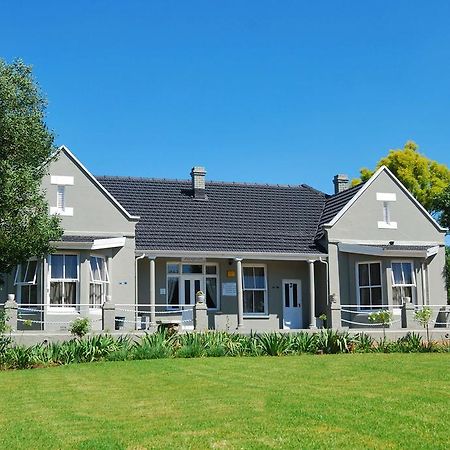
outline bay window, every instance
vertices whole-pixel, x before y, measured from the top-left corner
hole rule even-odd
[[[405,303],[415,302],[416,292],[416,282],[412,262],[407,262],[402,261],[398,262],[392,262],[391,269],[392,267],[392,278],[393,300],[394,305],[401,305]]]
[[[18,266],[17,269],[15,279],[15,285],[19,287],[19,303],[22,305],[36,305],[38,301],[37,296],[38,291],[37,282],[37,260],[30,260],[25,263]]]
[[[362,308],[366,307],[383,306],[381,274],[381,262],[370,262],[368,263],[358,263],[357,268],[359,306]]]
[[[51,306],[68,307],[73,307],[77,305],[79,274],[79,260],[77,255],[65,254],[55,254],[49,256],[49,281],[50,285],[49,298]]]
[[[105,258],[96,256],[91,256],[89,268],[90,268],[90,278],[89,301],[90,306],[101,306],[105,302],[107,286],[109,282],[109,277],[108,273]]]
[[[267,287],[265,266],[259,265],[253,266],[243,266],[243,276],[244,314],[267,314]]]

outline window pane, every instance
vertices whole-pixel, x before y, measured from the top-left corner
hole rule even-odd
[[[99,262],[99,258],[93,257],[90,258],[90,263],[91,271],[92,281],[100,281],[101,279],[100,271],[99,270],[98,264],[101,260]]]
[[[60,282],[51,282],[50,285],[50,304],[59,305],[63,304],[62,303],[62,283]]]
[[[252,313],[254,312],[253,307],[253,297],[254,291],[244,291],[244,313]]]
[[[406,284],[413,284],[412,269],[412,264],[410,263],[403,263],[402,266],[403,270],[404,282]]]
[[[97,284],[91,283],[90,286],[90,296],[89,301],[90,305],[101,305],[103,300],[102,295],[102,286],[101,284]]]
[[[293,283],[293,307],[297,307],[298,305],[298,299],[297,284],[295,283]]]
[[[254,268],[255,280],[255,287],[258,289],[265,289],[265,281],[264,268],[262,267],[256,267]]]
[[[65,282],[64,285],[64,301],[65,305],[74,306],[76,305],[76,282]]]
[[[264,291],[254,291],[254,312],[259,313],[264,313]]]
[[[218,305],[217,300],[217,279],[215,278],[206,278],[206,297],[207,307],[210,308],[217,308]]]
[[[206,274],[209,275],[215,275],[217,272],[217,268],[214,264],[214,266],[209,265],[211,266],[206,266]]]
[[[78,278],[78,274],[77,265],[78,259],[76,255],[65,255],[65,279],[76,279]]]
[[[25,285],[21,287],[21,304],[37,304],[37,285]]]
[[[371,264],[370,265],[370,285],[373,286],[381,285],[381,265],[378,263],[373,263]]]
[[[370,306],[370,288],[361,288],[360,291],[360,302],[361,306]]]
[[[179,272],[179,264],[168,264],[167,269],[167,273],[170,274],[178,274]]]
[[[381,287],[376,287],[378,288],[373,288],[371,289],[372,299],[372,305],[376,306],[377,305],[382,305],[382,291]]]
[[[50,261],[51,267],[51,278],[56,279],[62,279],[63,277],[63,255],[51,255]]]
[[[37,266],[37,261],[35,260],[33,260],[28,262],[28,269],[26,275],[25,282],[34,282],[32,281],[36,278],[35,277]]]
[[[254,272],[252,267],[244,267],[243,269],[243,273],[244,289],[254,289],[255,285]]]
[[[183,264],[182,268],[182,272],[185,274],[202,274],[203,272],[203,266],[201,265]]]
[[[285,307],[290,307],[290,292],[289,283],[285,283],[284,286],[285,303]]]
[[[402,270],[401,263],[392,263],[392,267],[393,281],[394,284],[403,284],[402,275]]]
[[[393,304],[396,305],[401,305],[403,304],[402,297],[402,288],[400,287],[393,287]]]
[[[168,280],[168,303],[171,305],[178,305],[179,303],[179,281],[178,277],[169,277]]]
[[[359,286],[369,286],[369,281],[368,264],[359,264]]]
[[[191,284],[190,280],[185,280],[184,283],[184,304],[188,304],[187,305],[191,304]]]

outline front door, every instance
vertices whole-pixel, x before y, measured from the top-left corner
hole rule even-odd
[[[303,327],[301,294],[301,280],[283,280],[283,329],[299,329]]]
[[[191,275],[183,275],[181,278],[180,301],[180,305],[186,305],[186,308],[182,308],[182,328],[185,329],[190,330],[194,328],[193,319],[193,305],[195,305],[196,297],[196,293],[202,290],[203,281],[201,276]]]

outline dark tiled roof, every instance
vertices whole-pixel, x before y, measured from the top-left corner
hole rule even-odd
[[[322,237],[324,232],[323,226],[331,221],[357,193],[362,187],[364,183],[359,184],[344,191],[327,197],[325,205],[320,221],[318,229],[317,238],[318,239]]]
[[[64,234],[59,242],[77,242],[75,243],[82,242],[93,242],[94,240],[101,239],[107,239],[112,237],[114,236],[99,236],[79,235],[66,235]]]
[[[131,214],[141,216],[136,228],[136,249],[141,250],[176,250],[209,251],[303,253],[315,253],[320,252],[314,240],[325,203],[326,195],[305,185],[293,186],[211,182],[206,183],[207,200],[201,201],[192,198],[190,181],[119,177],[108,177],[97,177],[97,179]]]
[[[425,251],[434,246],[430,245],[395,245],[397,244],[389,245],[391,244],[383,245],[372,245],[372,244],[369,246],[374,247],[380,248],[383,250],[390,250],[395,251],[399,250],[410,251]]]

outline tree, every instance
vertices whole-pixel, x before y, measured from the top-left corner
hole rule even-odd
[[[431,213],[435,213],[439,215],[441,211],[440,200],[442,194],[450,184],[450,170],[446,165],[430,159],[418,152],[418,145],[412,141],[408,141],[405,145],[403,149],[398,149],[390,150],[388,155],[378,161],[375,171],[365,168],[361,169],[359,179],[353,180],[353,184],[357,184],[368,180],[377,169],[383,165],[387,166],[421,204]]]
[[[31,68],[19,60],[8,64],[0,58],[0,273],[9,272],[16,264],[21,263],[34,256],[41,257],[51,251],[50,241],[61,239],[62,232],[58,217],[48,215],[48,205],[41,189],[41,181],[46,172],[46,164],[51,158],[55,150],[53,133],[48,129],[44,121],[45,115],[46,101],[33,77]]]

